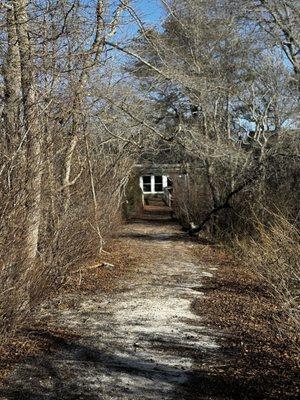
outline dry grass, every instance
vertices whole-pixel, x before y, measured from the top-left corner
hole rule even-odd
[[[300,331],[300,265],[300,249],[299,232],[295,224],[291,223],[284,215],[272,214],[271,216],[273,221],[269,227],[265,227],[262,223],[258,222],[258,238],[239,241],[237,243],[240,257],[250,270],[269,286],[271,294],[278,308],[277,314],[273,317],[277,332],[294,345],[300,353],[299,333]]]
[[[108,293],[116,289],[122,282],[128,276],[135,270],[140,258],[138,254],[134,249],[133,243],[124,241],[125,240],[114,239],[109,242],[99,258],[83,265],[68,275],[63,286],[62,287],[60,293],[64,294],[69,293],[93,293],[99,291],[107,292]],[[70,306],[67,303],[63,306]]]
[[[50,179],[46,169],[43,178],[43,186],[41,190],[41,214],[40,218],[37,256],[32,261],[27,258],[25,248],[26,226],[26,182],[21,179],[22,167],[22,159],[19,160],[18,173],[15,177],[14,184],[8,187],[7,183],[4,178],[0,179],[0,336],[0,345],[4,344],[5,339],[11,340],[24,323],[34,312],[35,308],[55,290],[63,284],[67,276],[81,265],[87,264],[98,258],[101,248],[112,236],[112,232],[116,231],[121,222],[121,205],[128,172],[128,162],[119,161],[116,165],[114,158],[95,160],[95,173],[96,177],[94,183],[99,211],[95,212],[95,206],[91,190],[88,171],[84,169],[76,182],[70,189],[70,203],[66,207],[66,201],[58,187],[60,176],[54,176],[58,179]],[[115,179],[112,183],[109,175],[101,172],[108,167],[114,174]],[[62,168],[62,161],[58,160],[53,168],[58,170]],[[75,162],[74,173],[79,167]],[[78,158],[83,155],[78,154]],[[122,178],[124,182],[120,184]]]

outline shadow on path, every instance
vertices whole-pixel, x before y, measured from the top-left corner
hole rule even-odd
[[[122,283],[123,287],[109,294],[99,293],[92,298],[87,295],[75,309],[62,310],[48,309],[48,316],[53,326],[69,329],[78,329],[79,339],[70,338],[66,339],[47,332],[36,332],[36,334],[48,340],[57,351],[28,359],[18,365],[7,381],[7,387],[0,389],[0,400],[112,400],[116,399],[129,400],[230,400],[257,399],[257,393],[248,393],[246,383],[233,376],[225,378],[224,372],[234,360],[234,355],[222,353],[216,342],[216,337],[220,338],[220,333],[214,332],[202,325],[202,320],[193,310],[193,302],[202,294],[198,292],[198,284],[201,291],[201,279],[211,266],[199,262],[192,253],[186,243],[193,240],[175,224],[150,224],[136,223],[125,227],[120,234],[121,239],[130,239],[138,244],[143,261],[136,272],[135,276]]]
[[[204,361],[203,369],[184,371],[182,369],[136,358],[136,349],[123,355],[109,354],[103,351],[74,342],[65,340],[51,333],[37,333],[50,341],[59,349],[55,356],[47,355],[41,357],[31,358],[26,361],[31,365],[28,369],[24,368],[22,379],[12,388],[0,389],[0,399],[17,400],[41,400],[45,399],[58,400],[76,400],[80,399],[93,400],[102,399],[101,386],[101,378],[97,380],[97,375],[105,370],[108,374],[113,373],[130,375],[134,381],[138,377],[142,377],[153,382],[148,388],[143,385],[136,385],[129,387],[124,387],[124,399],[164,399],[160,386],[155,389],[155,382],[173,382],[178,386],[174,398],[183,400],[220,399],[225,400],[258,399],[258,393],[254,392],[249,394],[245,383],[232,376],[232,380],[224,379],[223,375],[219,369],[211,369],[215,359],[217,365],[220,358],[219,351],[214,349],[201,351],[166,342],[155,345],[164,351],[184,355],[188,353],[197,359],[197,363]],[[70,384],[66,381],[66,377],[57,366],[69,364],[72,368],[72,363],[76,363],[76,369],[70,368],[70,375],[74,374],[78,379]],[[87,371],[95,377],[95,390],[91,390],[91,386],[85,386]],[[115,398],[112,389],[111,398]]]

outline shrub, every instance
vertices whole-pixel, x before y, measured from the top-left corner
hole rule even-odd
[[[237,242],[239,251],[243,260],[255,273],[260,275],[268,284],[275,299],[278,306],[278,310],[275,319],[279,332],[291,341],[295,345],[299,348],[299,338],[300,318],[299,305],[300,289],[299,285],[300,269],[300,250],[299,231],[296,223],[291,222],[283,215],[279,214],[269,213],[271,218],[272,222],[267,226],[258,221],[257,224],[257,233],[256,238],[240,240]]]

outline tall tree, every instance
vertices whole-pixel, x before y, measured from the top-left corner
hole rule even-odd
[[[31,44],[29,36],[29,21],[27,9],[28,5],[28,0],[11,0],[13,6],[17,37],[20,56],[20,67],[23,109],[24,133],[26,136],[27,162],[26,175],[26,189],[27,193],[26,206],[26,211],[27,215],[26,222],[26,246],[25,253],[28,260],[35,260],[38,250],[39,231],[41,214],[41,179],[42,175],[41,140],[41,135],[40,126],[38,118],[38,108],[35,90],[35,77],[32,62],[32,57]]]
[[[12,144],[16,145],[16,136],[20,137],[18,133],[19,123],[20,95],[20,60],[16,26],[14,11],[12,7],[8,7],[6,11],[7,42],[7,50],[6,55],[3,61],[3,70],[2,70],[4,81],[4,95],[3,118],[3,131],[5,135],[5,145],[8,157],[10,153]]]

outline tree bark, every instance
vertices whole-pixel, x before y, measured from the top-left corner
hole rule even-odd
[[[15,143],[15,138],[19,130],[19,107],[21,83],[20,80],[20,61],[17,36],[16,25],[13,9],[8,8],[6,17],[7,29],[7,52],[2,67],[4,82],[4,97],[3,120],[5,147],[9,158],[12,151],[13,144]]]
[[[240,192],[246,187],[255,181],[259,177],[257,176],[250,178],[243,183],[234,190],[229,193],[226,197],[224,201],[220,202],[218,206],[214,207],[210,212],[209,211],[201,223],[196,227],[192,229],[191,228],[188,234],[193,235],[200,232],[210,220],[222,210],[231,208],[230,203],[231,198],[233,197]]]
[[[26,149],[27,155],[26,176],[26,218],[25,251],[25,255],[29,261],[35,261],[38,251],[39,230],[41,214],[40,201],[41,203],[41,177],[42,173],[41,164],[41,137],[38,119],[34,85],[34,75],[32,65],[32,59],[28,27],[27,0],[12,0],[16,24],[16,28],[19,47],[21,71],[21,79],[22,97],[24,120],[24,128],[27,134]]]
[[[210,161],[206,158],[205,160],[206,176],[210,189],[213,201],[213,205],[214,207],[218,207],[220,203],[220,194],[218,189],[214,182],[213,177],[212,165]]]

